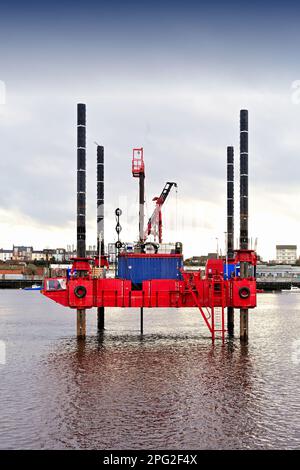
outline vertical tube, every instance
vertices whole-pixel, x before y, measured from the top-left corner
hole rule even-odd
[[[227,264],[234,256],[234,148],[230,145],[227,149]],[[227,307],[227,327],[229,335],[233,335],[234,329],[234,307]]]
[[[140,309],[140,332],[142,336],[143,334],[143,314],[144,309],[142,306]]]
[[[97,252],[98,258],[101,262],[101,256],[105,255],[104,250],[104,147],[98,145],[97,148]],[[97,323],[98,331],[104,330],[105,318],[105,312],[104,307],[98,307],[97,312]]]
[[[240,249],[248,249],[248,110],[241,110],[240,113]]]
[[[240,250],[248,250],[248,110],[241,110],[240,113]],[[248,340],[248,309],[240,309],[240,336],[241,340]],[[240,278],[248,278],[248,262],[240,262]]]
[[[77,338],[80,339],[85,339],[86,335],[86,313],[85,309],[77,309]]]
[[[77,107],[77,257],[86,257],[86,104],[78,104]]]
[[[86,257],[86,105],[81,103],[77,105],[77,257]],[[86,319],[85,310],[77,309],[77,338],[84,339],[86,335]]]
[[[97,148],[97,249],[98,255],[104,255],[104,147],[98,145]]]
[[[227,147],[227,255],[230,260],[234,257],[234,147]]]
[[[139,235],[140,243],[143,244],[144,240],[144,211],[145,195],[145,191],[144,186],[145,188],[145,175],[143,171],[139,175]]]

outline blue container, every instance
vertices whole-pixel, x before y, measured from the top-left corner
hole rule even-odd
[[[180,270],[183,266],[183,259],[182,255],[163,255],[157,254],[153,255],[133,254],[121,254],[118,259],[118,278],[130,280],[135,284],[141,283],[145,280],[158,279],[175,279],[180,280],[182,277]]]
[[[237,265],[231,264],[225,264],[224,267],[224,278],[225,280],[229,279],[234,276],[235,277],[239,277],[240,275],[240,266],[238,263]]]

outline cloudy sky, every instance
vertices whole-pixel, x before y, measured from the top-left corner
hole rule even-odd
[[[238,234],[239,109],[249,109],[250,237],[258,239],[258,251],[266,259],[275,258],[275,243],[296,243],[300,248],[300,160],[300,76],[299,55],[300,33],[299,23],[300,7],[293,2],[252,2],[243,7],[241,2],[143,1],[107,1],[33,2],[10,2],[0,9],[0,247],[11,248],[13,244],[29,244],[36,248],[64,246],[75,242],[76,182],[76,102],[87,103],[87,164],[88,168],[87,245],[94,245],[96,237],[96,141],[105,146],[106,241],[115,241],[114,208],[123,208],[121,239],[125,241],[136,239],[138,232],[138,184],[130,175],[132,147],[144,146],[146,166],[146,213],[150,215],[153,208],[152,197],[159,195],[166,181],[177,181],[178,193],[172,193],[164,208],[164,241],[183,240],[185,256],[215,251],[217,242],[223,249],[226,226],[226,146],[234,144],[236,159],[236,238]]]

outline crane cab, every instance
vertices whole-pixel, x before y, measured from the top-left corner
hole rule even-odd
[[[135,148],[133,150],[132,169],[132,173],[133,177],[139,177],[142,173],[144,176],[145,171],[143,155],[143,148]]]

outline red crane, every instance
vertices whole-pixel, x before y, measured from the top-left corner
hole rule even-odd
[[[162,214],[161,210],[163,205],[167,198],[173,186],[177,189],[177,183],[173,182],[167,182],[164,187],[159,197],[152,198],[156,203],[154,211],[152,215],[148,221],[147,228],[144,234],[144,238],[145,240],[151,233],[154,237],[154,242],[158,236],[159,243],[162,243]]]

